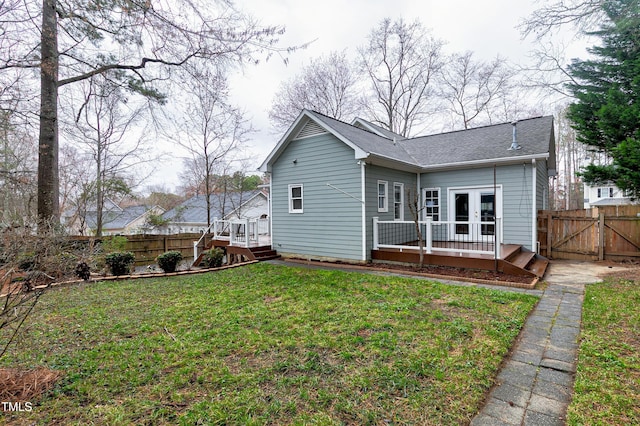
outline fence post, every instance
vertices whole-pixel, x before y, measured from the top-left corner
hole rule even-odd
[[[426,251],[427,255],[432,253],[432,226],[433,218],[429,215],[426,219],[426,233],[425,237],[426,247]]]
[[[547,216],[547,246],[546,257],[549,259],[553,258],[552,257],[552,246],[553,242],[552,233],[553,229],[552,216],[552,212],[549,212]]]
[[[599,229],[598,227],[599,232],[598,245],[599,245],[598,250],[598,257],[600,261],[604,260],[605,229],[605,216],[604,212],[600,212],[599,217]]]
[[[373,244],[372,248],[373,250],[377,250],[379,249],[378,244],[379,244],[378,237],[379,239],[378,228],[378,222],[379,218],[377,217],[373,217]]]

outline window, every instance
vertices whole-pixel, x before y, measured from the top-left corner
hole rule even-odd
[[[401,183],[394,183],[394,220],[404,220],[404,210],[403,201],[404,197],[403,195],[404,189],[404,185]]]
[[[388,181],[378,181],[378,212],[387,212],[388,210]]]
[[[289,187],[289,213],[303,213],[303,184],[290,184]]]
[[[601,187],[597,189],[597,197],[600,198],[613,198],[614,194],[613,195],[614,189],[613,187]]]
[[[440,202],[440,198],[439,196],[440,192],[439,188],[428,188],[424,190],[424,214],[425,220],[427,217],[431,217],[433,221],[439,221],[440,217],[439,214]]]

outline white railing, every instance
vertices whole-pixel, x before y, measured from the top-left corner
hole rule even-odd
[[[198,241],[193,241],[194,257],[194,261],[198,256],[198,246],[207,234],[213,234],[212,239],[229,241],[229,245],[235,246],[248,247],[254,244],[259,244],[260,240],[260,236],[269,236],[269,219],[250,219],[224,220],[214,219],[210,226]]]
[[[455,253],[455,254],[464,253],[491,255],[496,259],[500,259],[500,246],[502,242],[502,227],[501,218],[497,218],[493,221],[434,221],[429,217],[427,220],[418,222],[422,236],[424,252],[428,254],[436,252]],[[377,217],[373,217],[373,249],[388,248],[401,250],[414,250],[419,249],[418,240],[418,234],[415,222],[411,221],[380,221]]]

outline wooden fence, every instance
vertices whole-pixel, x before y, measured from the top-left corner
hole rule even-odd
[[[555,211],[538,211],[538,237],[540,254],[551,259],[594,260],[640,260],[640,205],[631,206],[608,206],[585,210]]]
[[[158,235],[130,235],[124,236],[127,240],[124,250],[133,252],[135,257],[135,265],[138,266],[153,264],[157,256],[165,252],[173,250],[180,251],[185,259],[189,259],[193,258],[193,242],[199,240],[202,234],[194,233],[192,234]],[[89,240],[89,237],[73,237],[74,240]],[[204,250],[204,238],[199,245],[199,251]],[[111,237],[103,237],[104,240]]]

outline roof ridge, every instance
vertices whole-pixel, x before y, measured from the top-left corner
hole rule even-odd
[[[530,117],[523,119],[504,122],[494,124],[490,124],[464,129],[453,130],[445,132],[435,133],[418,136],[413,137],[404,139],[401,141],[409,141],[422,138],[430,137],[434,136],[447,135],[455,133],[472,131],[491,127],[495,127],[509,124],[518,123],[531,120],[545,118],[550,117],[554,117],[551,115],[539,115],[541,116]]]

